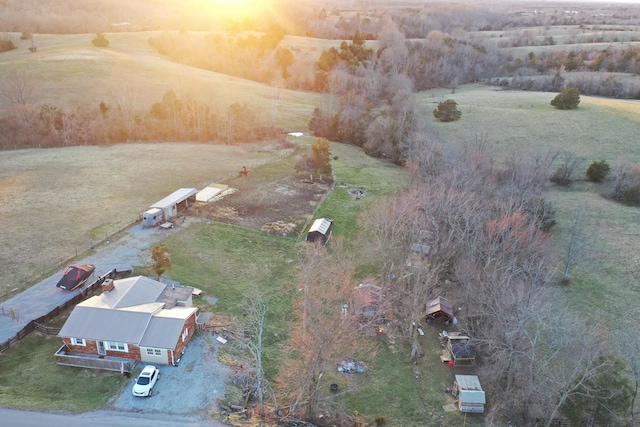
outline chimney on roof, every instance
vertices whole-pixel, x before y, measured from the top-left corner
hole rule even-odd
[[[102,285],[102,291],[104,292],[108,292],[114,289],[115,285],[113,279],[105,279],[105,280]]]

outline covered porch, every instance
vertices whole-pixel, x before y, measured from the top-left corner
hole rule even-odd
[[[56,363],[59,365],[95,369],[114,371],[130,374],[133,370],[137,362],[137,359],[108,356],[103,356],[95,354],[91,354],[75,353],[69,352],[67,347],[64,345],[55,353]]]

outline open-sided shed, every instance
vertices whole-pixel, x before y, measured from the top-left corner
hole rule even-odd
[[[307,234],[306,240],[314,242],[320,242],[324,244],[329,240],[332,230],[333,220],[326,218],[317,218],[314,222],[309,230]]]
[[[483,413],[486,402],[485,394],[476,375],[455,375],[455,381],[452,388],[452,394],[458,398],[458,407],[461,412],[479,413]]]
[[[456,335],[448,334],[447,347],[446,347],[450,354],[451,358],[456,365],[466,363],[471,364],[475,363],[476,352],[475,349],[471,343],[471,338],[463,335]]]
[[[165,221],[178,215],[178,205],[182,203],[188,204],[189,200],[193,202],[198,191],[194,188],[180,188],[164,198],[150,206],[150,208],[156,208],[162,210]]]
[[[436,320],[443,322],[447,322],[452,321],[454,314],[452,304],[443,297],[439,296],[426,302],[426,321],[429,322]]]

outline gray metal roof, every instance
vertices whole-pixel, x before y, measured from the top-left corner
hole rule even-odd
[[[126,343],[138,343],[141,339],[148,324],[152,316],[152,312],[142,312],[118,310],[111,310],[107,308],[99,308],[95,307],[78,305],[74,309],[61,330],[58,336],[63,337],[70,337]]]
[[[135,306],[152,302],[160,301],[159,299],[166,287],[165,284],[144,276],[136,276],[114,281],[114,288],[110,291],[101,293],[100,298],[104,304],[113,309],[117,309]]]
[[[475,375],[455,375],[455,381],[458,383],[460,390],[470,390],[483,391],[479,381],[478,377]]]
[[[157,208],[164,209],[171,206],[179,203],[198,193],[197,189],[193,188],[182,188],[175,191],[171,194],[150,206],[152,208]]]
[[[92,297],[78,304],[74,309],[58,335],[59,337],[78,338],[119,342],[148,347],[174,349],[177,343],[186,319],[198,310],[194,307],[174,307],[176,301],[184,301],[189,299],[194,288],[168,285],[143,276],[138,276],[114,281],[114,289]]]
[[[142,347],[149,347],[167,349],[174,349],[180,338],[183,327],[186,319],[198,310],[194,307],[188,308],[175,308],[169,311],[172,313],[166,313],[166,310],[151,318],[151,320],[139,344]],[[165,314],[172,314],[172,316],[164,315]]]

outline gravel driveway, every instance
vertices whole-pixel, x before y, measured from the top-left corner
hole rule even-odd
[[[224,396],[225,384],[229,374],[228,368],[216,358],[219,344],[210,333],[202,331],[197,331],[189,343],[185,352],[178,366],[159,366],[160,372],[160,378],[154,387],[152,396],[148,398],[134,397],[131,392],[136,376],[141,370],[144,365],[138,364],[130,381],[120,394],[111,399],[104,409],[109,410],[176,415],[198,415],[205,417],[217,410],[217,399]]]

